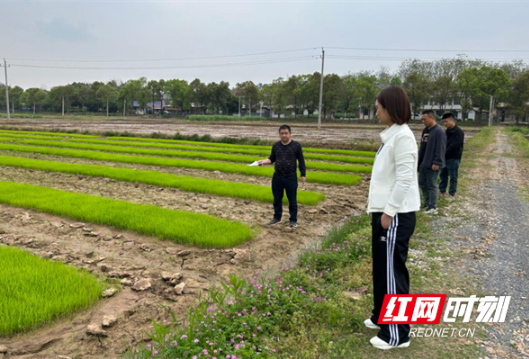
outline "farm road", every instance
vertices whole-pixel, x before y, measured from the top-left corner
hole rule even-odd
[[[450,245],[454,252],[459,249],[469,254],[464,262],[456,264],[461,272],[476,277],[483,294],[475,293],[479,296],[512,296],[505,323],[497,323],[486,325],[487,339],[483,341],[478,340],[485,358],[529,358],[529,236],[529,204],[520,192],[520,187],[527,183],[527,176],[529,169],[523,159],[517,157],[508,141],[508,137],[503,130],[495,130],[495,143],[490,145],[479,160],[477,168],[471,169],[467,175],[471,179],[470,193],[451,203],[449,207],[450,214],[456,212],[473,217],[453,229],[453,236]],[[434,224],[440,231],[445,223],[446,219],[440,218]]]

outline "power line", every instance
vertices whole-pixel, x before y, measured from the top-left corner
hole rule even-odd
[[[279,59],[262,60],[258,61],[241,62],[229,63],[213,64],[199,65],[177,66],[148,67],[72,67],[58,66],[36,65],[12,64],[10,65],[14,67],[35,68],[60,69],[83,70],[151,70],[174,69],[208,68],[221,67],[243,66],[248,65],[259,65],[277,63],[297,61],[312,59],[318,58],[315,56],[305,56],[303,57],[299,57]]]
[[[509,52],[514,53],[524,52],[525,53],[529,53],[529,50],[519,50],[521,49],[513,50],[506,50],[496,49],[498,50],[482,49],[481,50],[475,49],[471,50],[465,49],[409,49],[403,48],[405,49],[393,48],[361,48],[339,47],[325,47],[328,49],[348,50],[363,51],[380,51],[413,52],[459,52],[463,53],[470,52],[482,52],[505,53]]]
[[[264,52],[245,54],[230,55],[212,56],[196,57],[178,58],[156,59],[133,59],[111,60],[83,60],[61,59],[33,59],[11,58],[7,59],[17,61],[40,62],[61,62],[84,63],[104,63],[127,62],[156,62],[173,61],[196,60],[215,59],[230,58],[252,56],[257,56],[273,54],[296,52],[306,51],[310,50],[314,50],[317,48],[304,48],[298,49]]]
[[[424,58],[402,57],[392,57],[370,56],[361,56],[333,55],[328,55],[329,58],[341,59],[362,60],[378,60],[395,61],[414,60],[427,61],[442,60],[447,58]],[[510,59],[500,58],[481,58],[477,59],[469,59],[472,60],[481,60],[488,61],[507,62],[516,61],[518,60],[525,61],[529,60],[529,58],[514,58]]]

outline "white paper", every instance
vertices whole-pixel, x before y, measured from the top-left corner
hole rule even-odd
[[[249,166],[259,166],[259,165],[258,161],[254,161],[253,163],[246,165]]]

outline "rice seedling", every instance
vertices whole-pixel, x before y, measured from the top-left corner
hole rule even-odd
[[[273,199],[269,186],[265,186],[243,183],[176,175],[144,170],[138,170],[98,165],[74,164],[52,161],[28,159],[24,158],[7,156],[0,156],[0,166],[4,166],[73,174],[95,177],[104,177],[129,182],[142,183],[159,186],[176,188],[185,191],[210,194],[228,197],[247,199],[263,202],[272,203]],[[298,196],[298,203],[308,205],[315,205],[325,198],[323,194],[310,191],[299,191]]]
[[[235,148],[221,147],[214,147],[179,144],[166,144],[150,142],[133,141],[135,142],[116,141],[108,139],[74,138],[64,138],[69,142],[77,142],[97,144],[108,145],[117,145],[125,147],[138,147],[170,149],[182,151],[201,152],[230,153],[235,153],[253,155],[266,157],[270,155],[270,148],[264,149]],[[344,155],[317,154],[304,152],[304,158],[325,161],[330,161],[352,163],[373,164],[375,159],[364,157],[355,157]],[[1,138],[16,138],[42,140],[56,140],[56,137],[22,134],[6,133],[0,132]]]
[[[52,262],[35,256],[23,250],[0,245],[0,336],[6,336],[27,331],[34,328],[42,326],[57,318],[63,317],[75,311],[89,307],[95,303],[101,296],[103,284],[93,275],[83,270],[79,270],[59,262]]]
[[[124,137],[116,136],[111,138],[114,140],[120,141],[157,143],[168,144],[185,144],[197,146],[245,149],[257,149],[270,151],[271,146],[243,145],[219,143],[190,141],[184,140],[177,140],[161,139],[137,137]],[[367,151],[346,150],[336,149],[324,149],[307,147],[303,149],[305,153],[317,153],[338,154],[352,156],[360,156],[374,158],[376,154],[375,152]],[[73,134],[61,134],[65,137],[88,138],[92,138],[97,136]],[[26,133],[37,135],[48,134],[52,135],[57,133],[30,131]],[[15,132],[21,133],[21,131],[8,131],[12,133]],[[0,132],[8,132],[4,130],[0,130]]]
[[[169,167],[189,168],[210,171],[218,171],[228,173],[235,173],[252,176],[273,177],[274,169],[270,167],[252,167],[240,164],[225,163],[219,162],[198,161],[134,155],[124,155],[93,151],[31,146],[19,144],[0,144],[0,150],[46,154],[66,157],[81,158],[100,161],[105,161],[149,165]],[[310,172],[306,181],[311,182],[351,186],[360,182],[362,177],[355,175],[350,175],[327,172]]]
[[[152,149],[148,149],[110,145],[87,144],[81,143],[64,142],[41,140],[25,140],[15,139],[14,142],[25,144],[41,146],[79,149],[88,150],[109,152],[155,156],[176,157],[235,162],[250,163],[256,159],[255,156],[237,155],[218,153],[209,153]],[[307,169],[309,169],[338,172],[371,173],[372,167],[359,165],[343,165],[331,163],[317,162],[306,162]]]
[[[231,247],[253,238],[255,233],[250,227],[239,222],[234,222],[203,214],[191,213],[186,211],[165,209],[151,205],[138,204],[96,196],[76,193],[44,187],[0,181],[0,203],[16,207],[21,207],[70,218],[84,222],[89,222],[118,228],[173,241],[177,243],[191,244],[203,247]]]

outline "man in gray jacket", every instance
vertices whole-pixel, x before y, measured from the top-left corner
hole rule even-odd
[[[419,174],[419,186],[422,190],[425,203],[424,206],[426,213],[433,215],[437,215],[437,204],[438,188],[437,181],[440,169],[445,168],[446,137],[446,133],[436,122],[435,115],[432,110],[427,110],[422,112],[422,121],[425,127],[422,133],[419,154],[418,168]]]

